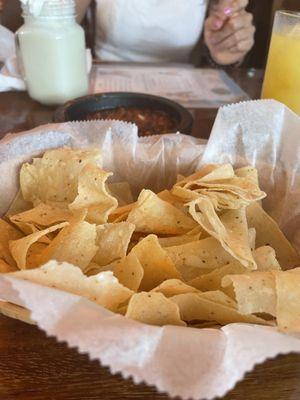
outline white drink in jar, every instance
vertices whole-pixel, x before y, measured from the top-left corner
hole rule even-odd
[[[24,25],[17,31],[17,41],[22,70],[29,95],[34,99],[42,103],[51,105],[64,103],[66,101],[84,95],[88,92],[88,78],[86,62],[85,43],[84,32],[81,26],[76,23],[75,14],[75,5],[73,0],[46,0],[42,7],[41,12],[37,15],[32,14],[27,4],[23,5],[23,9]]]

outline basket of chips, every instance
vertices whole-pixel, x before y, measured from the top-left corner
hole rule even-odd
[[[256,364],[276,355],[300,351],[300,257],[299,253],[300,225],[300,166],[298,158],[300,119],[276,101],[244,103],[222,108],[217,117],[210,140],[206,145],[201,140],[179,134],[138,138],[135,125],[111,121],[80,122],[48,125],[29,132],[7,137],[0,143],[1,192],[0,247],[0,309],[7,315],[36,324],[49,334],[108,366],[112,373],[121,373],[124,378],[133,377],[135,384],[143,381],[172,396],[199,399],[225,395]]]

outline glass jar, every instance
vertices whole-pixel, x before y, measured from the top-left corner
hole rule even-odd
[[[17,49],[23,76],[30,96],[41,103],[51,105],[63,103],[71,99],[84,95],[88,92],[88,77],[86,61],[85,41],[84,32],[81,26],[76,23],[75,12],[75,4],[73,0],[46,0],[43,5],[41,11],[38,15],[33,14],[28,5],[22,4],[24,24],[17,32]]]

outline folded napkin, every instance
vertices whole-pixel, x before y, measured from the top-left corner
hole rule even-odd
[[[19,90],[25,90],[26,88],[19,69],[16,55],[15,40],[15,36],[13,32],[4,27],[5,26],[0,25],[0,62],[4,64],[0,72],[0,91]]]

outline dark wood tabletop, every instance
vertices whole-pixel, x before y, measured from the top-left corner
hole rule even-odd
[[[33,128],[39,125],[52,122],[53,118],[53,112],[55,108],[42,105],[29,98],[26,92],[4,92],[0,94],[0,138],[9,132],[17,132]],[[252,99],[259,98],[261,88],[263,73],[259,70],[254,70],[232,69],[227,72],[242,88]],[[217,108],[204,108],[202,109],[194,109],[190,110],[194,117],[193,135],[199,137],[208,138],[217,112]]]
[[[119,375],[112,376],[107,369],[102,367],[96,361],[90,362],[87,356],[78,354],[74,349],[68,349],[66,345],[57,343],[54,338],[47,338],[45,334],[36,327],[4,316],[0,316],[0,400],[68,400],[155,399],[168,399],[166,395],[158,394],[155,390],[144,385],[134,385],[131,380],[124,381]],[[292,354],[285,356],[281,356],[256,367],[254,371],[248,374],[223,400],[298,400],[300,396],[300,356]],[[0,93],[0,137],[6,133],[29,129],[41,124],[52,122],[53,109],[39,104],[29,99],[26,93]],[[231,70],[230,74],[239,85],[253,98],[259,97],[262,77],[262,71]],[[208,137],[217,111],[216,109],[192,110],[195,118],[193,133],[200,137]]]

